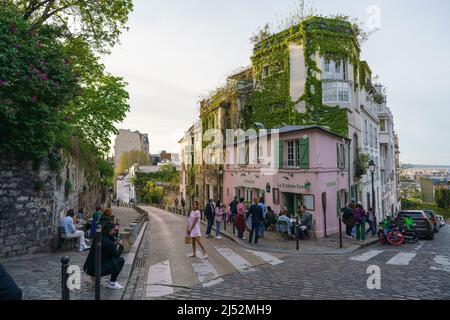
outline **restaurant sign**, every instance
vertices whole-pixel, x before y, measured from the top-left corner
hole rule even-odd
[[[281,189],[301,190],[309,190],[311,187],[311,183],[309,182],[304,183],[306,184],[296,184],[282,183],[278,183],[278,188]]]

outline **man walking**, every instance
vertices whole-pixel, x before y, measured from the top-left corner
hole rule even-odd
[[[255,235],[255,239],[254,243],[257,244],[258,242],[259,234],[258,236],[260,226],[264,220],[263,216],[263,212],[262,208],[258,204],[258,200],[259,199],[255,198],[252,205],[250,206],[248,215],[251,217],[252,224],[252,228],[250,232],[249,243],[251,244],[253,240],[253,235]]]
[[[205,214],[207,221],[207,226],[206,237],[210,239],[213,224],[214,224],[215,209],[213,204],[213,200],[211,199],[210,198],[205,208]]]
[[[266,208],[264,197],[261,197],[258,204],[261,208],[263,212],[263,219],[259,226],[258,234],[259,238],[260,238],[264,239],[265,223],[266,216],[267,212],[267,206]]]

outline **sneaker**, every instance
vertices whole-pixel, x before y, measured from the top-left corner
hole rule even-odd
[[[83,252],[90,249],[91,247],[86,245],[85,246],[81,246],[79,250],[81,252]]]
[[[221,238],[223,237],[219,236],[214,237],[218,240],[223,239]]]
[[[121,290],[123,289],[123,285],[122,287],[118,282],[114,282],[108,281],[107,287],[110,289],[117,290]]]
[[[246,240],[244,236],[242,239],[242,240]]]

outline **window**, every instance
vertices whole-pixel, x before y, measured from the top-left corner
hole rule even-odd
[[[374,127],[374,147],[377,148],[378,146],[378,132],[377,128]]]
[[[345,154],[345,146],[342,144],[337,143],[337,165],[339,169],[345,169],[346,162],[345,159],[346,159]]]
[[[369,141],[371,148],[373,145],[373,128],[372,124],[370,124],[369,135]]]
[[[263,67],[262,72],[262,78],[265,78],[269,76],[270,67],[267,65]]]
[[[340,81],[324,81],[322,85],[323,93],[323,103],[329,103],[350,102],[350,87],[348,82]]]
[[[314,211],[315,209],[315,201],[314,195],[303,195],[303,203],[306,207],[307,211],[308,210]]]
[[[386,120],[384,119],[383,118],[380,122],[380,131],[382,132],[386,132]]]
[[[294,141],[289,141],[288,144],[288,167],[299,167],[300,165],[300,143],[299,139]]]
[[[326,59],[324,59],[324,64],[323,68],[324,72],[323,79],[328,80],[346,80],[347,77],[346,72],[346,63],[343,61],[333,61]]]
[[[364,121],[364,144],[367,145],[368,143],[368,123],[366,119]]]

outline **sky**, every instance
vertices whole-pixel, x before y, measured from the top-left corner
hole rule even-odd
[[[112,54],[103,58],[108,71],[115,75],[124,77],[129,85],[131,111],[119,128],[137,130],[149,134],[150,150],[153,154],[163,150],[179,152],[178,142],[183,136],[185,131],[198,119],[198,102],[200,98],[224,82],[227,75],[240,67],[249,66],[252,48],[249,38],[265,23],[276,25],[298,7],[299,0],[134,0],[135,9],[130,17],[128,25],[130,29],[121,36],[121,44],[112,49]],[[380,10],[380,29],[363,45],[361,58],[368,62],[373,72],[387,88],[388,104],[394,115],[395,127],[400,139],[401,163],[440,164],[450,165],[450,41],[450,1],[444,0],[417,1],[393,0],[315,0],[307,1],[307,5],[324,15],[341,13],[356,18],[362,22],[369,21],[368,8],[376,4]]]

